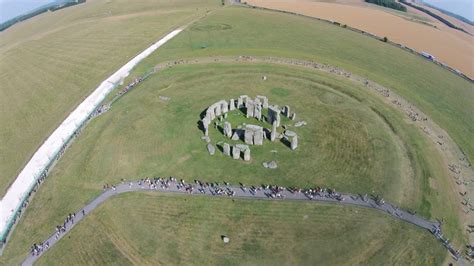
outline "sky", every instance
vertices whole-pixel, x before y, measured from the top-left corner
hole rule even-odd
[[[19,15],[23,14],[49,2],[53,2],[53,0],[0,0],[0,23]],[[465,17],[474,22],[474,0],[423,0],[426,2],[441,8],[447,10]]]
[[[462,16],[472,21],[474,21],[474,0],[424,0],[424,2],[431,4],[435,6],[446,10]]]
[[[54,1],[52,0],[0,0],[0,23],[4,22],[12,18],[25,13],[43,5]]]

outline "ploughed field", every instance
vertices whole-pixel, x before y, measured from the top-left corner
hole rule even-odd
[[[321,263],[332,265],[369,265],[392,264],[437,265],[442,264],[444,257],[444,250],[428,232],[386,216],[373,210],[310,202],[272,202],[259,200],[255,201],[225,198],[221,199],[201,197],[172,196],[152,193],[123,194],[108,201],[71,231],[70,235],[62,240],[38,261],[38,265],[65,264],[132,265],[156,264],[177,265],[236,265],[244,263],[248,265],[296,265]],[[221,238],[222,234],[230,238],[229,244],[224,244]]]
[[[101,82],[136,55],[170,31],[191,21],[205,14],[206,10],[217,7],[218,3],[211,1],[178,0],[173,2],[144,0],[136,1],[116,1],[96,0],[50,13],[46,13],[15,25],[0,34],[0,194],[1,198],[17,175],[39,146],[80,102],[98,86]]]
[[[22,259],[31,243],[42,241],[64,219],[64,215],[79,209],[98,194],[105,183],[114,184],[124,178],[128,180],[155,176],[183,178],[188,181],[195,179],[220,182],[225,181],[235,184],[241,182],[247,185],[274,184],[289,186],[309,187],[318,185],[346,192],[376,194],[404,208],[411,209],[428,218],[441,218],[445,220],[444,231],[455,239],[460,239],[457,216],[447,192],[430,186],[433,182],[441,187],[446,186],[438,156],[418,130],[404,121],[404,115],[386,105],[363,88],[342,78],[302,68],[253,63],[213,63],[176,66],[162,70],[147,79],[114,104],[111,110],[92,121],[59,162],[29,206],[28,211],[20,221],[4,253],[6,263],[15,263]],[[292,112],[297,112],[297,120],[306,120],[307,126],[292,129],[299,134],[299,148],[293,152],[282,143],[265,141],[264,146],[252,147],[252,161],[246,162],[226,157],[218,150],[213,157],[208,154],[202,131],[197,127],[200,116],[207,106],[221,99],[237,98],[240,94],[268,96],[271,104],[290,105]],[[377,227],[375,222],[372,226],[364,226],[357,238],[365,239],[358,248],[370,252],[372,240],[363,236],[377,235],[385,226]],[[416,247],[443,257],[445,252],[435,240]],[[394,241],[391,236],[383,240],[378,239],[376,246],[396,245],[395,250],[406,248],[405,241]],[[416,230],[411,234],[402,234],[406,241],[415,241],[429,234]],[[262,162],[276,159],[279,169],[272,170],[263,168]],[[125,215],[134,209],[130,204],[112,205]],[[234,256],[252,257],[253,248],[244,248]],[[213,128],[210,133],[214,143],[225,138]],[[324,232],[333,221],[323,219],[318,221]],[[300,235],[297,227],[286,233],[293,239]],[[327,253],[298,258],[309,262]],[[251,234],[244,245],[259,241],[256,235]],[[183,239],[171,236],[160,241],[172,243]],[[346,217],[348,224],[359,223],[359,217]],[[144,205],[152,214],[161,208]],[[262,259],[272,259],[270,255],[262,251]],[[191,215],[196,224],[201,224],[200,218]],[[92,242],[106,236],[100,232]],[[294,121],[284,119],[283,124],[291,125]],[[334,241],[330,249],[337,250],[338,246]],[[246,212],[243,221],[253,216]],[[379,220],[384,214],[373,213]],[[115,248],[101,241],[107,249]],[[190,203],[197,198],[193,197],[186,200]],[[91,230],[86,226],[76,230]],[[428,255],[416,259],[431,259]],[[394,256],[393,263],[402,258]],[[126,231],[130,228],[125,226],[119,230]],[[133,251],[124,251],[127,257]],[[171,97],[164,101],[160,96]],[[209,242],[200,240],[202,246]],[[176,223],[180,224],[180,218],[176,217]],[[279,239],[270,237],[269,242]],[[144,235],[149,230],[142,228]],[[312,236],[317,239],[317,232]]]

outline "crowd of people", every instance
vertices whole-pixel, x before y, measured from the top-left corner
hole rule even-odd
[[[178,180],[177,178],[173,177],[164,178],[160,177],[150,178],[146,177],[136,181],[136,184],[143,189],[150,189],[155,190],[159,188],[163,190],[169,190],[173,184],[177,190],[191,194],[197,191],[202,194],[209,193],[214,196],[223,196],[221,195],[232,197],[236,195],[235,187],[226,181],[221,184],[217,182],[206,182],[196,179],[195,178],[194,183],[188,183],[183,179]],[[331,199],[339,201],[344,201],[344,196],[340,193],[339,193],[334,189],[319,187],[304,189],[293,187],[289,187],[267,184],[263,184],[260,186],[252,186],[248,187],[244,184],[240,183],[238,188],[245,193],[249,193],[254,196],[261,190],[267,198],[285,198],[285,191],[294,194],[302,193],[307,198],[311,200],[317,197]],[[102,189],[105,191],[110,189],[114,191],[118,188],[114,185],[104,184]],[[127,183],[129,188],[132,188],[134,184],[132,181],[127,182],[125,179],[121,179],[122,185]]]

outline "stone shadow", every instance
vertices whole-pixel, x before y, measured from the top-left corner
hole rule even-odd
[[[286,146],[291,149],[291,143],[288,139],[287,137],[284,137],[280,139],[280,143],[281,142]]]

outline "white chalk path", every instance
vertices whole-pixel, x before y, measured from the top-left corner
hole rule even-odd
[[[59,126],[47,139],[35,153],[20,173],[5,195],[0,201],[0,240],[5,241],[13,224],[16,214],[41,175],[54,160],[62,148],[101,103],[112,90],[127,77],[132,69],[141,61],[161,46],[181,32],[182,27],[171,32],[142,52],[127,63],[100,84]]]

